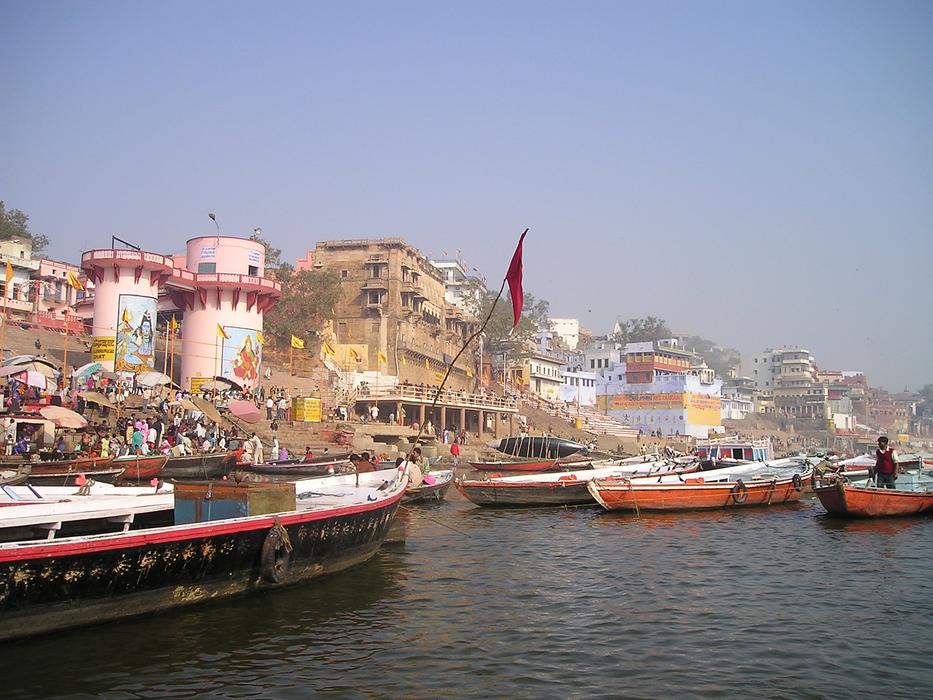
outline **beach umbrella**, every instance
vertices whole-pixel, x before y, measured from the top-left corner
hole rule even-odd
[[[237,400],[229,403],[228,408],[230,413],[248,423],[256,423],[260,421],[262,417],[262,413],[258,407],[252,402],[243,400]]]
[[[87,420],[79,414],[66,408],[58,406],[46,406],[40,409],[40,414],[45,418],[53,422],[56,426],[64,428],[83,428],[87,426]]]
[[[0,378],[7,377],[28,371],[26,367],[18,365],[12,365],[8,366],[0,367]]]
[[[76,369],[72,374],[73,377],[83,378],[88,377],[97,372],[103,371],[104,369],[103,365],[99,362],[90,362]]]
[[[17,355],[9,358],[3,361],[2,366],[17,365],[21,365],[33,363],[44,365],[57,370],[58,366],[50,359],[46,357],[41,357],[34,355]]]
[[[199,411],[200,411],[208,418],[218,424],[222,421],[221,417],[215,406],[202,397],[197,396],[192,398],[192,401]]]
[[[171,384],[171,379],[164,373],[156,371],[149,371],[139,374],[137,382],[144,387],[153,387],[159,385],[164,385]]]
[[[115,408],[115,404],[102,393],[94,391],[84,391],[77,394],[81,397],[85,399],[85,401],[109,408]]]

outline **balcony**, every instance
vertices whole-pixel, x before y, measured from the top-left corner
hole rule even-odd
[[[384,278],[368,278],[364,283],[362,288],[365,291],[371,290],[376,291],[388,291],[388,281]]]

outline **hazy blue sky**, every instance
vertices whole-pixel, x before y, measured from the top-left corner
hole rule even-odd
[[[550,301],[554,316],[573,316],[599,334],[618,316],[661,315],[676,329],[699,333],[747,352],[783,344],[806,345],[824,368],[865,370],[872,381],[897,390],[933,381],[933,2],[404,2],[397,3],[1,2],[0,199],[30,214],[34,230],[49,235],[55,257],[77,260],[82,249],[107,246],[113,233],[163,253],[182,249],[185,239],[214,231],[206,213],[216,212],[224,234],[247,235],[257,225],[293,261],[319,239],[400,236],[432,255],[458,250],[490,280],[502,278],[519,231],[529,225],[525,263],[526,289]]]

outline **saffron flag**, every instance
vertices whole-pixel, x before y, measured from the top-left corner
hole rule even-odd
[[[509,287],[513,310],[513,327],[519,323],[521,316],[523,304],[522,275],[522,261],[523,241],[528,231],[527,227],[522,234],[512,258],[506,277]]]
[[[177,331],[179,325],[174,314],[173,315],[169,326],[171,331],[173,332]]]
[[[380,363],[388,363],[388,360],[386,355],[380,351],[378,352],[377,353],[377,358]]]
[[[266,340],[263,332],[257,330],[256,333],[256,337],[257,341],[260,345],[264,345],[266,344]]]
[[[304,340],[293,335],[291,335],[291,339],[290,344],[292,348],[299,349],[304,349],[305,345]]]
[[[67,283],[73,288],[79,291],[85,291],[85,288],[75,274],[69,271],[67,278]]]
[[[334,356],[335,352],[331,345],[325,341],[322,344],[322,349],[324,353],[330,356]]]
[[[402,355],[401,361],[403,366],[407,366],[407,357],[404,355]]]
[[[469,377],[473,377],[473,373],[471,369],[469,367],[467,368],[466,369],[466,376]]]
[[[360,355],[353,348],[349,348],[348,352],[349,352],[350,357],[357,361],[361,360],[360,359]]]
[[[430,369],[430,364],[428,359],[425,359],[425,367],[429,369]]]
[[[8,259],[6,262],[6,282],[8,283],[12,280],[14,275],[12,266],[10,261]]]
[[[217,326],[217,336],[229,341],[230,337],[222,325],[218,323]]]

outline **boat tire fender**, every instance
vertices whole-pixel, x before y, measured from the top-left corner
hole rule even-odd
[[[287,579],[290,562],[290,555],[292,548],[287,531],[276,518],[276,524],[268,533],[263,544],[261,554],[261,571],[263,579],[268,583],[281,584]]]
[[[804,486],[803,481],[799,473],[795,473],[792,478],[792,483],[794,487],[797,492],[801,492],[804,490]]]
[[[744,483],[742,479],[738,479],[731,490],[731,496],[735,504],[739,504],[744,503],[748,497],[748,488]]]

